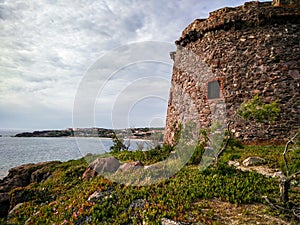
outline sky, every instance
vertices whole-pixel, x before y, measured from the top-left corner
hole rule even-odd
[[[0,129],[21,129],[26,130],[49,129],[62,129],[72,127],[104,127],[108,128],[164,126],[172,71],[172,62],[169,57],[168,51],[176,50],[174,42],[180,37],[183,29],[197,18],[207,18],[209,12],[221,8],[241,5],[247,1],[239,0],[168,0],[164,1],[160,0],[37,0],[0,0]],[[90,112],[83,115],[90,119],[81,119],[81,111],[90,108]]]

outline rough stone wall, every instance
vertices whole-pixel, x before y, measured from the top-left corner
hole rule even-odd
[[[240,7],[232,8],[224,8],[210,13],[209,19],[197,19],[184,30],[180,39],[176,41],[177,49],[175,54],[173,72],[167,116],[165,136],[164,141],[168,144],[173,144],[175,130],[178,124],[194,120],[200,128],[209,128],[215,116],[227,121],[233,120],[232,130],[235,136],[247,141],[258,141],[275,140],[282,141],[300,127],[300,94],[299,90],[300,56],[300,9],[299,4],[294,7],[274,7],[271,2],[249,2]],[[281,115],[270,127],[268,123],[262,125],[247,121],[237,116],[236,111],[244,101],[251,99],[257,94],[263,98],[265,104],[277,99],[280,103]],[[208,81],[219,80],[221,93],[220,99],[208,100]]]

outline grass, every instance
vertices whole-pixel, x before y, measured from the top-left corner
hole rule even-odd
[[[197,165],[188,165],[170,178],[162,182],[149,186],[136,187],[132,186],[126,186],[112,182],[101,176],[95,178],[89,181],[82,181],[81,177],[88,164],[85,159],[73,160],[54,166],[52,177],[41,183],[34,183],[25,188],[16,189],[11,192],[11,196],[17,195],[22,196],[25,201],[8,220],[1,223],[15,224],[38,224],[142,224],[143,220],[147,224],[160,224],[162,218],[168,218],[176,221],[187,222],[200,222],[206,224],[224,224],[229,217],[232,221],[236,220],[240,223],[255,224],[254,221],[261,221],[262,225],[267,220],[269,225],[273,220],[274,224],[286,222],[297,224],[296,219],[271,209],[261,197],[265,195],[273,199],[278,199],[279,195],[278,181],[272,178],[268,178],[253,172],[243,172],[227,166],[226,162],[233,159],[241,161],[247,157],[255,155],[265,158],[268,166],[275,168],[280,167],[282,163],[281,154],[284,146],[246,146],[242,148],[229,148],[223,156],[218,167],[212,167],[200,172]],[[114,154],[120,161],[132,161],[139,160],[146,164],[151,164],[166,158],[171,149],[130,152],[126,151]],[[88,197],[96,191],[104,191],[113,186],[113,190],[109,197],[103,199],[99,202],[87,202]],[[143,199],[147,203],[141,208],[132,207],[132,203],[138,199]],[[291,192],[291,197],[296,203],[300,198],[299,190],[294,188]],[[292,159],[299,159],[299,150],[292,154]],[[300,168],[296,160],[291,167],[295,169]],[[90,161],[96,156],[88,155]]]

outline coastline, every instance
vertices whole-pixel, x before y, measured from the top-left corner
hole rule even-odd
[[[140,139],[144,140],[148,138],[153,135],[157,135],[162,136],[164,132],[164,128],[134,128],[118,129],[112,130],[114,129],[100,128],[69,128],[61,130],[38,130],[31,132],[23,132],[15,134],[14,137],[94,137],[107,138],[111,138],[116,135],[125,139]]]

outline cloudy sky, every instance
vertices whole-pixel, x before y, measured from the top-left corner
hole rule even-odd
[[[172,65],[167,53],[163,52],[165,60],[148,61],[146,56],[140,61],[135,57],[145,53],[149,47],[138,53],[132,51],[126,64],[121,64],[115,67],[117,52],[120,52],[120,57],[124,56],[126,50],[121,46],[130,46],[126,49],[134,48],[134,43],[142,43],[148,41],[156,41],[164,43],[165,51],[169,50],[184,28],[196,18],[206,18],[209,12],[225,6],[235,6],[243,4],[244,0],[168,0],[164,1],[160,0],[56,0],[0,0],[0,115],[0,128],[18,128],[30,130],[39,129],[58,129],[73,127],[73,108],[79,88],[85,88],[86,92],[82,92],[77,98],[84,98],[83,93],[88,93],[91,88],[85,81],[85,77],[89,77],[96,69],[109,67],[110,74],[95,78],[99,82],[90,82],[98,86],[97,95],[92,96],[94,111],[93,118],[94,125],[99,127],[126,126],[136,127],[145,126],[160,126],[164,124]],[[81,122],[77,126],[89,126],[93,124]],[[86,107],[83,102],[76,110]],[[119,124],[119,120],[127,121]]]

